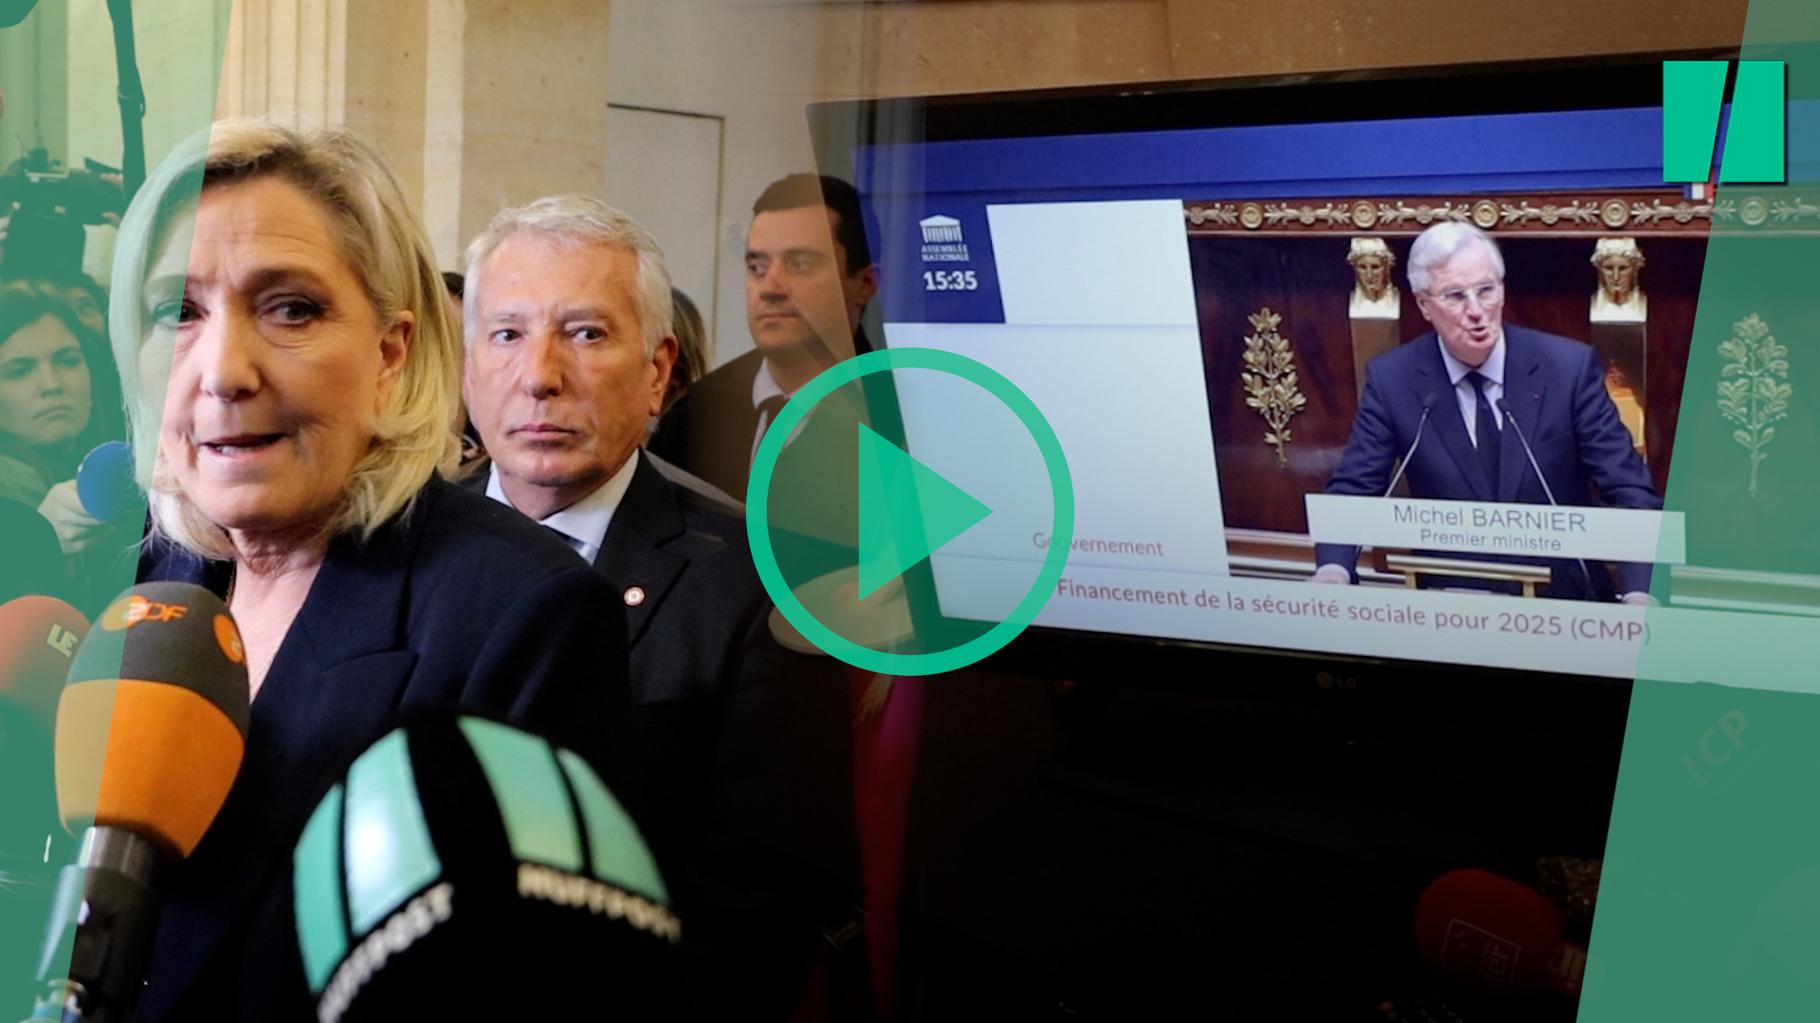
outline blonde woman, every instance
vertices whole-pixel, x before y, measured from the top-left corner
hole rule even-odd
[[[308,1013],[285,866],[307,815],[354,756],[415,710],[471,710],[509,719],[603,760],[615,745],[626,681],[623,613],[603,580],[564,545],[510,510],[441,480],[459,453],[451,422],[461,351],[432,254],[392,175],[370,148],[344,133],[301,135],[265,122],[231,121],[180,150],[150,178],[124,219],[116,256],[110,329],[153,525],[140,575],[202,583],[226,598],[242,630],[254,698],[245,762],[222,814],[193,856],[167,875],[158,936],[138,1020],[281,1019]]]

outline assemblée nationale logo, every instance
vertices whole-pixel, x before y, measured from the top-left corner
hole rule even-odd
[[[926,263],[939,262],[970,262],[970,254],[964,239],[960,222],[952,217],[936,214],[919,221],[923,242],[921,249],[922,261]]]

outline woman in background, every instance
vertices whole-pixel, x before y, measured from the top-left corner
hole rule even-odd
[[[0,498],[34,508],[53,525],[65,553],[81,552],[104,528],[82,508],[73,477],[84,455],[98,443],[122,437],[119,389],[105,343],[92,316],[84,314],[70,289],[36,281],[0,284]]]

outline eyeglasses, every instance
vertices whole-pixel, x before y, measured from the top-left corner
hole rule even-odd
[[[1437,294],[1431,293],[1432,298],[1450,310],[1457,312],[1466,309],[1469,298],[1476,300],[1481,307],[1489,307],[1502,299],[1505,287],[1501,280],[1476,286],[1470,289],[1453,289]]]

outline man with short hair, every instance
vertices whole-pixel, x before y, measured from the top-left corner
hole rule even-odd
[[[672,408],[649,445],[652,451],[743,501],[756,445],[787,399],[822,371],[865,348],[859,320],[878,288],[878,273],[867,244],[857,191],[849,183],[827,176],[793,174],[769,185],[754,204],[745,257],[746,315],[755,349],[706,375]]]
[[[471,484],[548,527],[613,581],[624,602],[631,646],[635,755],[644,792],[637,809],[660,855],[691,844],[703,811],[720,700],[736,684],[751,650],[770,643],[764,620],[769,604],[753,568],[738,511],[671,482],[639,450],[664,395],[675,354],[668,271],[655,240],[625,214],[586,196],[558,196],[503,211],[469,248],[464,304],[467,353],[463,382],[468,408],[493,464]]]
[[[1405,473],[1411,495],[1422,498],[1547,504],[1591,505],[1660,510],[1663,501],[1605,387],[1603,363],[1589,344],[1504,323],[1504,259],[1490,236],[1470,224],[1446,222],[1429,227],[1412,243],[1407,274],[1418,308],[1434,329],[1372,360],[1344,456],[1326,487],[1326,493],[1383,496],[1399,460],[1413,447]],[[1569,559],[1531,559],[1475,554],[1472,559],[1547,564],[1552,575],[1541,596],[1646,603],[1651,568],[1641,564],[1615,564],[1616,588],[1602,565]],[[1319,544],[1315,582],[1353,582],[1357,547]],[[1450,579],[1449,585],[1514,591],[1512,584]],[[1523,437],[1533,446],[1535,465],[1523,447]]]
[[[466,347],[463,393],[493,465],[468,483],[544,524],[606,575],[624,597],[631,660],[630,769],[636,790],[621,794],[657,857],[684,918],[685,954],[695,965],[691,994],[712,1017],[727,1005],[787,1002],[803,972],[823,906],[799,893],[817,884],[781,846],[802,815],[839,829],[851,800],[844,773],[820,769],[850,757],[842,746],[799,769],[796,763],[821,735],[836,747],[845,737],[844,703],[833,716],[799,702],[822,690],[769,633],[769,603],[750,556],[741,512],[639,450],[661,406],[676,355],[669,274],[654,238],[625,214],[589,197],[559,195],[501,212],[468,250],[464,310]]]

